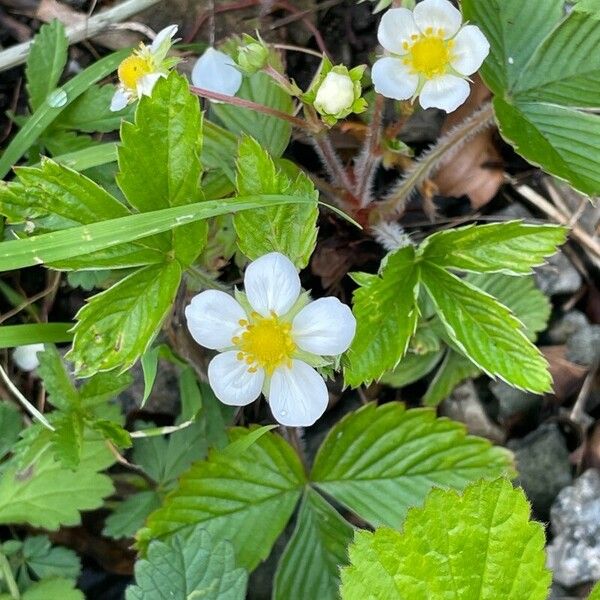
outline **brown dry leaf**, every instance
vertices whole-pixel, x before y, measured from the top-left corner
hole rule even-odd
[[[579,390],[587,374],[588,370],[586,367],[576,364],[566,359],[566,345],[541,347],[540,349],[549,363],[549,369],[553,379],[554,395],[561,404]]]
[[[441,195],[458,197],[464,195],[468,196],[474,209],[480,208],[493,198],[504,181],[504,174],[501,165],[502,159],[494,143],[494,128],[488,128],[471,138],[450,161],[439,169],[432,180],[437,186]],[[470,95],[466,102],[458,109],[448,116],[442,128],[442,134],[446,132],[461,122],[479,108],[483,102],[487,101],[492,96],[479,77],[475,76]]]

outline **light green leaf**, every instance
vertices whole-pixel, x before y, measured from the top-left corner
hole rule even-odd
[[[114,142],[106,142],[104,143],[94,144],[93,146],[58,156],[53,156],[54,161],[67,167],[79,172],[95,167],[115,162],[117,161],[117,144]]]
[[[482,70],[483,79],[495,93],[494,108],[502,135],[531,163],[566,181],[583,193],[593,195],[600,193],[600,122],[600,118],[586,109],[598,107],[597,97],[600,90],[600,60],[593,50],[600,42],[600,21],[595,14],[574,10],[562,19],[564,2],[560,0],[538,3],[524,3],[520,0],[491,0],[484,2],[464,0],[462,4],[465,16],[479,26],[491,42],[492,52]]]
[[[53,345],[47,345],[42,353],[38,354],[39,363],[38,373],[43,380],[46,389],[49,396],[49,400],[55,407],[65,411],[79,406],[79,399],[78,394],[68,373],[67,372],[61,356]]]
[[[530,506],[521,489],[514,489],[507,480],[473,482],[460,496],[456,491],[435,489],[428,496],[423,507],[409,511],[401,533],[385,527],[374,532],[359,531],[350,550],[351,566],[342,569],[342,600],[429,600],[435,598],[454,600],[478,599],[483,600],[543,600],[547,598],[551,581],[551,572],[545,567],[544,530],[541,524],[530,520]]]
[[[170,535],[187,526],[201,524],[217,539],[229,539],[233,545],[238,564],[250,570],[267,557],[276,539],[282,531],[293,511],[305,482],[305,476],[300,460],[292,448],[278,435],[268,431],[242,454],[233,454],[221,451],[212,451],[207,460],[195,463],[181,478],[179,485],[166,499],[163,506],[149,517],[146,528],[138,534],[138,542],[145,547],[151,539]],[[248,429],[235,428],[230,431],[230,441],[234,442],[248,434]]]
[[[600,600],[600,583],[599,583],[594,586],[588,598],[588,600]]]
[[[47,97],[56,87],[67,62],[69,41],[66,35],[63,24],[55,18],[51,23],[43,25],[33,39],[26,65],[27,92],[32,110],[37,110]]]
[[[406,410],[401,403],[392,402],[381,406],[370,404],[348,415],[332,428],[316,456],[311,478],[320,488],[373,525],[401,526],[408,508],[421,504],[433,486],[461,489],[470,482],[482,478],[493,478],[506,474],[514,474],[511,454],[503,448],[493,447],[487,440],[467,435],[464,425],[444,418],[436,419],[434,411],[429,409]]]
[[[114,457],[103,441],[85,441],[82,450],[81,462],[76,470],[66,469],[53,457],[53,453],[48,451],[42,453],[31,465],[19,470],[16,459],[12,459],[0,477],[0,524],[17,524],[28,523],[34,527],[55,530],[62,526],[72,526],[80,524],[80,512],[100,507],[104,498],[112,493],[114,489],[110,478],[98,472],[110,466],[114,461]]]
[[[479,225],[473,225],[441,231],[429,236],[420,248],[423,259],[440,267],[478,272],[501,272],[514,275],[527,274],[531,272],[532,267],[542,265],[545,258],[555,253],[557,249],[566,239],[567,228],[553,225],[532,225],[517,221]]]
[[[28,120],[13,139],[0,158],[0,178],[4,178],[11,168],[27,151],[43,133],[46,129],[67,106],[92,85],[113,72],[124,58],[130,54],[130,49],[124,49],[107,56],[95,62],[64,85],[61,89],[64,94],[65,102],[60,106],[54,106],[46,99]]]
[[[136,533],[144,524],[149,514],[160,507],[161,499],[158,493],[152,490],[148,490],[139,492],[131,496],[117,506],[117,507],[106,519],[103,531],[103,535],[117,539],[133,537]]]
[[[268,194],[282,194],[303,197],[313,197],[315,201],[311,204],[281,205],[259,210],[242,212],[235,215],[234,224],[238,238],[238,246],[245,255],[252,260],[272,251],[280,252],[290,258],[298,268],[304,268],[308,263],[316,243],[318,210],[317,205],[318,194],[309,178],[298,170],[295,180],[277,169],[269,155],[255,139],[245,136],[240,141],[237,163],[237,189],[239,195]]]
[[[52,546],[48,537],[44,535],[25,538],[22,549],[23,557],[30,569],[41,579],[45,579],[51,577],[63,577],[69,579],[78,579],[81,569],[81,564],[78,556],[73,550],[59,546]]]
[[[111,100],[115,90],[114,85],[93,85],[63,111],[55,122],[54,127],[93,133],[98,132],[109,132],[119,129],[122,120],[131,118],[133,112],[131,105],[121,111],[115,112],[110,109]]]
[[[76,582],[70,579],[56,578],[50,578],[35,583],[30,587],[26,591],[22,596],[22,600],[48,600],[52,599],[69,600],[85,600],[83,593],[79,590],[75,588]]]
[[[273,595],[273,600],[287,600],[305,598],[324,600],[338,600],[339,568],[348,563],[347,548],[352,539],[353,528],[316,492],[309,488],[306,492],[299,511],[294,532],[279,562],[275,577]]]
[[[52,450],[56,458],[65,468],[74,469],[79,465],[83,446],[84,424],[83,419],[80,413],[76,411],[69,411],[57,416],[53,419],[53,423],[55,430],[52,434]]]
[[[405,355],[396,368],[383,375],[380,380],[383,384],[389,385],[393,387],[400,388],[419,380],[433,370],[440,361],[444,352],[442,348],[440,350],[423,354],[418,354],[410,352]]]
[[[527,339],[520,321],[503,305],[487,294],[479,290],[467,282],[430,263],[422,263],[421,268],[422,283],[436,306],[436,311],[445,328],[446,332],[454,344],[486,373],[493,377],[499,377],[511,385],[538,393],[549,391],[552,385],[552,380],[548,370],[547,362],[537,348]]]
[[[413,247],[409,246],[388,255],[384,261],[379,276],[362,274],[356,278],[360,286],[353,294],[353,312],[357,322],[357,331],[347,356],[349,361],[344,373],[345,382],[353,387],[376,380],[387,371],[394,368],[401,360],[416,329],[418,318],[417,300],[419,287],[418,269],[415,264],[415,253]]]
[[[181,280],[181,268],[178,262],[173,261],[162,265],[149,266],[131,274],[109,289],[93,297],[78,313],[74,333],[73,346],[67,357],[75,363],[75,369],[78,375],[84,377],[99,371],[106,371],[119,367],[124,370],[130,367],[149,347],[171,308]]]
[[[211,535],[199,526],[186,534],[180,532],[166,542],[155,540],[150,543],[146,559],[139,559],[135,566],[136,585],[128,588],[126,592],[126,600],[242,600],[246,597],[247,573],[243,568],[236,568],[233,549],[230,543]]]
[[[200,157],[202,138],[202,121],[198,100],[189,90],[189,84],[183,76],[173,72],[169,77],[160,79],[153,90],[152,96],[142,98],[137,107],[134,124],[124,122],[121,129],[121,144],[118,149],[120,173],[117,177],[118,184],[130,204],[140,212],[148,212],[166,208],[191,204],[203,200],[200,185],[201,170]],[[189,265],[199,254],[206,242],[207,227],[205,223],[195,222],[171,231],[171,244],[177,259],[185,266]]]
[[[72,328],[73,323],[33,323],[35,324],[0,326],[0,348],[8,348],[37,343],[57,343],[70,341],[73,337],[69,330]]]
[[[431,382],[422,400],[423,404],[427,406],[436,406],[443,400],[449,396],[458,384],[467,379],[478,376],[481,372],[478,366],[466,357],[451,348],[448,348],[443,361]]]
[[[223,103],[211,104],[211,109],[228,130],[238,135],[244,133],[256,139],[270,155],[277,158],[281,156],[289,143],[292,129],[291,124],[287,121],[252,110]],[[267,74],[259,72],[251,76],[245,78],[236,96],[245,99],[291,114],[293,109],[292,97],[286,92]]]

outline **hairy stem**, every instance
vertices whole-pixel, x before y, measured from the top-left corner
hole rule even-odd
[[[490,126],[494,123],[494,114],[492,105],[488,102],[461,123],[442,136],[439,141],[420,157],[381,203],[379,203],[374,211],[376,221],[385,221],[402,214],[406,203],[415,188],[421,184],[452,157],[465,143],[475,135]]]

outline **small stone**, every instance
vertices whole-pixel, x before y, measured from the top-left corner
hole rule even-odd
[[[548,565],[553,571],[555,581],[564,586],[569,587],[600,579],[600,473],[594,469],[589,469],[570,486],[561,491],[551,508],[551,527],[555,536],[553,542],[547,547]]]
[[[579,330],[589,326],[589,322],[585,314],[577,310],[572,310],[564,315],[563,317],[553,324],[548,332],[548,335],[552,343],[557,344],[565,344],[571,336]]]
[[[546,264],[535,269],[535,279],[541,291],[550,296],[562,294],[572,294],[579,290],[582,284],[582,279],[580,274],[563,252],[559,252],[549,258]]]
[[[512,416],[518,413],[527,413],[533,410],[538,410],[541,406],[543,402],[543,397],[511,386],[500,379],[491,383],[489,387],[493,395],[497,398],[499,405],[498,419],[502,422],[507,420]]]
[[[590,325],[576,331],[568,340],[567,345],[566,358],[575,363],[587,366],[595,364],[600,360],[600,325]]]
[[[559,428],[556,424],[551,423],[542,425],[522,439],[509,441],[507,445],[515,454],[518,476],[517,483],[523,487],[528,498],[531,502],[536,517],[542,520],[547,520],[552,503],[560,491],[572,482],[571,467],[569,460],[569,452],[564,438]]]

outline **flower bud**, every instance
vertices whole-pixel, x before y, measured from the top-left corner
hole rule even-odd
[[[354,101],[354,85],[352,80],[349,75],[341,74],[331,71],[325,77],[317,91],[314,106],[321,114],[328,115],[335,115],[347,109],[351,108]]]
[[[267,65],[269,57],[269,49],[259,37],[257,41],[249,35],[244,35],[243,40],[245,43],[239,47],[236,62],[239,69],[247,75],[251,75],[259,71]]]
[[[17,347],[13,352],[13,360],[17,367],[23,371],[32,371],[39,366],[39,360],[37,356],[38,352],[44,351],[44,345],[40,343],[41,344],[31,344]]]

